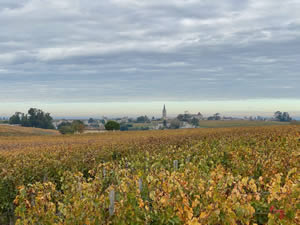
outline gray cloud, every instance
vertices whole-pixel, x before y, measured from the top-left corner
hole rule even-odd
[[[70,0],[1,0],[0,5],[0,102],[40,101],[59,102],[106,101],[188,100],[215,99],[282,98],[300,98],[300,92],[296,90],[300,83],[299,69],[300,47],[300,2],[296,0],[276,1],[272,0],[254,1],[226,0],[221,2],[216,0],[110,0],[104,1]]]

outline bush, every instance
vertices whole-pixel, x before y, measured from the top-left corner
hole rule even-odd
[[[74,132],[74,131],[71,126],[66,125],[64,126],[59,127],[59,129],[58,129],[61,134],[73,134]]]
[[[105,129],[108,130],[120,130],[120,124],[114,121],[108,121],[105,125]]]
[[[72,122],[72,129],[74,130],[74,134],[76,132],[80,133],[84,133],[83,132],[85,128],[85,126],[83,122],[79,120],[76,120]]]
[[[85,126],[82,121],[78,120],[76,120],[71,123],[68,122],[64,122],[58,126],[58,129],[61,134],[73,134],[78,132],[79,133],[83,133]]]

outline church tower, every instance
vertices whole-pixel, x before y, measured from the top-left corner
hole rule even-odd
[[[167,113],[165,105],[164,105],[162,113],[162,119],[166,120],[167,117]]]

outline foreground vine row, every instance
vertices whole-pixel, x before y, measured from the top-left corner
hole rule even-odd
[[[172,131],[115,133],[100,135],[91,135],[64,137],[35,137],[23,142],[24,146],[18,144],[14,149],[12,138],[0,141],[3,149],[0,154],[0,195],[2,219],[7,223],[12,220],[19,224],[300,224],[300,175],[299,171],[300,149],[300,128],[296,126],[282,126],[277,127],[214,129],[203,129]],[[114,202],[110,197],[114,193]]]

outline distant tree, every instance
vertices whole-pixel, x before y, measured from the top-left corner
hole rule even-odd
[[[29,127],[34,127],[48,129],[54,129],[54,127],[52,123],[52,119],[53,120],[49,113],[44,113],[42,110],[34,108],[30,108],[28,111],[28,114],[24,115],[23,113],[17,112],[11,117],[10,118],[9,123],[12,124],[21,124],[22,126]]]
[[[84,132],[85,126],[83,122],[79,120],[74,120],[72,123],[68,122],[62,122],[62,123],[58,125],[58,129],[61,134],[67,134],[82,133]]]
[[[137,118],[136,122],[139,123],[149,123],[150,121],[150,119],[146,116],[141,116]]]
[[[64,122],[60,123],[57,127],[59,129],[62,127],[66,126],[70,126],[71,128],[72,123],[68,122]]]
[[[218,113],[214,114],[215,121],[216,120],[221,120],[221,118],[220,113]]]
[[[195,126],[199,126],[199,119],[195,118],[192,118],[191,123],[191,124]]]
[[[282,121],[286,122],[290,122],[292,119],[289,114],[288,112],[284,112],[282,115]]]
[[[183,114],[179,114],[177,117],[177,118],[179,121],[183,121],[184,119],[184,115]]]
[[[129,129],[129,128],[128,124],[124,123],[121,123],[120,126],[120,130],[123,131],[128,131]]]
[[[105,125],[105,129],[108,130],[120,130],[120,124],[114,121],[108,121]]]
[[[176,118],[176,119],[171,120],[170,124],[170,128],[173,129],[179,129],[181,125],[181,121]]]
[[[63,125],[65,126],[60,126],[58,129],[61,134],[74,134],[74,130],[73,130],[71,125]]]
[[[76,133],[83,133],[85,128],[85,127],[84,123],[80,120],[74,120],[71,125],[72,129],[74,132],[74,133],[78,132]]]
[[[27,127],[32,127],[32,126],[29,120],[27,115],[25,115],[22,117],[21,124],[22,126]]]
[[[27,125],[33,127],[48,129],[54,129],[54,127],[52,123],[52,119],[53,120],[49,113],[44,113],[42,110],[34,108],[30,108],[28,111],[28,112],[27,116],[23,117],[26,121],[23,122],[24,126]],[[25,118],[26,117],[28,118]]]
[[[89,118],[88,123],[90,124],[95,122],[96,121],[92,118]]]
[[[290,122],[292,119],[289,114],[288,112],[283,112],[283,113],[279,111],[276,111],[274,114],[274,119],[277,121],[286,122]]]
[[[278,111],[277,110],[274,114],[274,116],[275,120],[280,121],[282,120],[282,112]]]
[[[163,122],[163,125],[166,129],[167,125],[167,121],[165,119]]]
[[[21,124],[22,115],[24,115],[20,112],[17,112],[9,118],[9,124]]]
[[[179,114],[177,117],[178,120],[181,121],[186,122],[190,122],[192,118],[192,115],[187,113],[183,114]]]
[[[138,118],[137,116],[136,122],[139,123],[144,123],[145,121],[144,116],[139,116]]]
[[[220,113],[216,113],[212,116],[208,117],[208,120],[221,120],[221,118]]]

